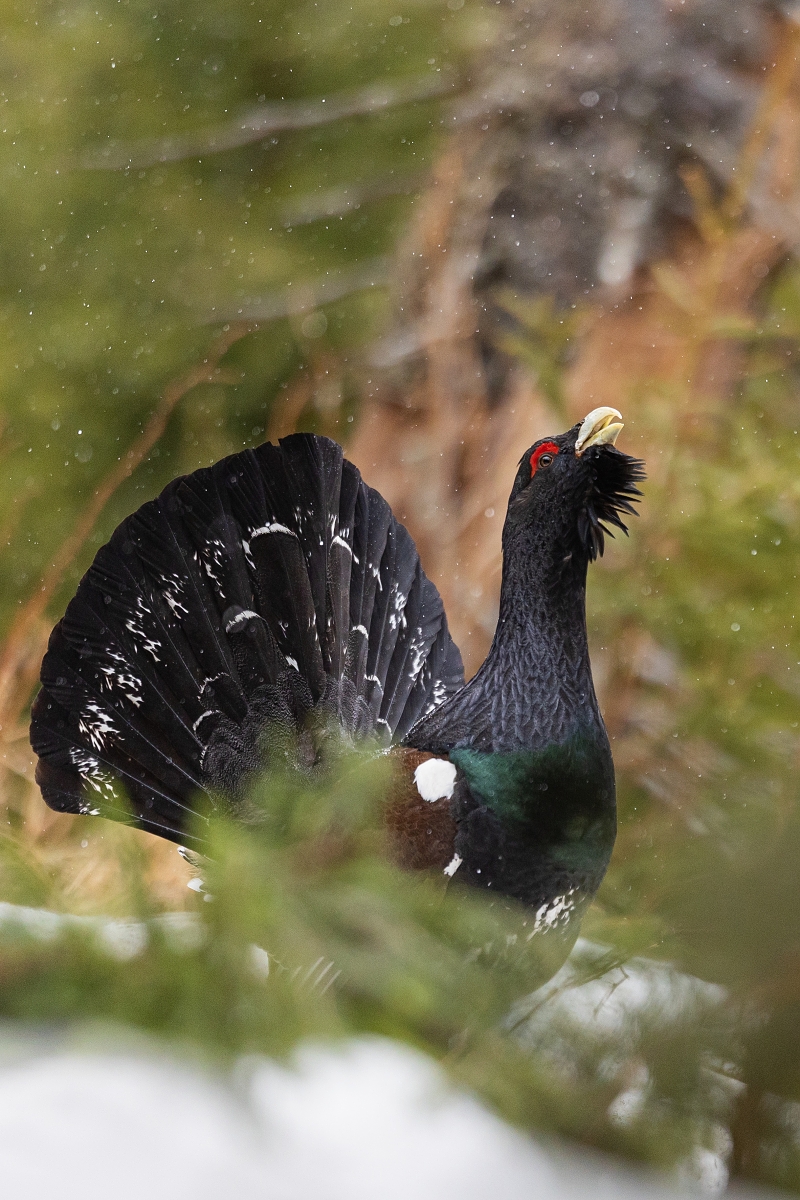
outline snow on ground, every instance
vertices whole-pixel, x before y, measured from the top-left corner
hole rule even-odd
[[[13,1200],[232,1200],[660,1200],[676,1200],[687,1193],[657,1177],[630,1170],[594,1154],[535,1143],[504,1124],[473,1099],[450,1088],[436,1064],[411,1048],[381,1039],[357,1039],[336,1048],[304,1047],[290,1070],[264,1060],[243,1060],[232,1079],[225,1080],[150,1048],[62,1050],[27,1048],[17,1060],[0,1067],[0,1194]]]
[[[669,1181],[584,1150],[531,1140],[502,1122],[475,1099],[454,1089],[434,1061],[405,1045],[379,1038],[360,1038],[335,1046],[303,1046],[289,1068],[258,1057],[240,1061],[232,1075],[224,1077],[167,1053],[162,1046],[131,1033],[85,1035],[68,1045],[44,1034],[26,1035],[7,1026],[0,1038],[0,1196],[15,1200],[276,1200],[677,1200],[688,1193]],[[569,965],[546,992],[576,1023],[593,1020],[609,1005],[603,1020],[614,1022],[652,997],[652,988],[685,987],[669,980],[670,967],[643,964],[627,970],[610,994],[607,979],[570,988]],[[147,930],[133,922],[98,921],[0,905],[0,926],[19,924],[42,938],[53,937],[64,922],[89,920],[111,954],[132,958],[144,947]],[[197,931],[181,917],[174,922],[176,936],[190,939]],[[767,1196],[765,1192],[741,1191],[740,1200]],[[596,950],[586,943],[578,953],[591,956]],[[686,988],[708,987],[699,981],[687,981]]]

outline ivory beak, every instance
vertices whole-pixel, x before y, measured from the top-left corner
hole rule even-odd
[[[582,423],[575,447],[575,453],[578,457],[588,448],[599,445],[614,444],[623,426],[620,413],[615,409],[608,407],[599,407],[588,414]]]

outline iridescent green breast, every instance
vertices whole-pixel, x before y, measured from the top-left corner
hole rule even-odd
[[[537,875],[546,861],[556,870],[573,871],[583,879],[599,881],[610,857],[616,831],[614,770],[605,730],[593,728],[578,731],[565,741],[536,750],[485,753],[468,748],[453,749],[450,754],[476,800],[485,805],[528,854],[538,863]]]

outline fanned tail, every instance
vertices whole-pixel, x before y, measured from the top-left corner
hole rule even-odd
[[[175,841],[202,840],[202,817],[226,795],[233,806],[247,777],[265,761],[271,735],[305,729],[318,712],[354,739],[375,736],[385,744],[401,740],[416,721],[463,686],[463,666],[449,633],[440,595],[422,570],[413,541],[379,494],[365,485],[336,442],[314,435],[293,436],[246,451],[176,481],[123,522],[97,556],[51,636],[32,716],[31,739],[39,760],[36,776],[48,805],[60,811],[96,813],[133,823]]]

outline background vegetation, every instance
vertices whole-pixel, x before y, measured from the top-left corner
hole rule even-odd
[[[797,27],[768,5],[752,5],[762,41],[729,70],[747,98],[726,125],[702,116],[728,164],[714,174],[685,126],[678,157],[661,157],[658,178],[673,207],[656,207],[626,273],[607,267],[617,233],[599,232],[577,290],[495,264],[490,221],[501,218],[525,144],[577,141],[574,113],[601,116],[606,94],[585,59],[609,32],[576,25],[572,6],[447,3],[175,3],[2,6],[0,53],[4,62],[0,144],[2,396],[0,724],[3,814],[0,899],[86,917],[101,913],[123,921],[114,927],[76,919],[54,930],[0,909],[0,1013],[22,1021],[116,1019],[223,1058],[253,1049],[281,1055],[306,1036],[378,1031],[423,1046],[512,1121],[697,1173],[709,1152],[735,1172],[800,1190],[800,671],[797,604],[800,557],[800,278],[792,235],[797,178]],[[569,970],[525,1003],[544,967],[525,939],[524,918],[398,875],[382,862],[374,809],[382,780],[360,763],[314,794],[275,779],[258,794],[273,819],[260,833],[220,827],[208,881],[214,902],[185,887],[192,874],[171,847],[130,830],[49,814],[33,786],[26,716],[47,635],[91,558],[120,518],[178,474],[297,427],[336,435],[411,525],[472,667],[480,661],[495,616],[500,520],[516,457],[536,436],[562,428],[600,402],[624,410],[624,447],[647,458],[650,476],[640,519],[591,574],[589,604],[594,664],[619,771],[620,835],[611,868]],[[509,84],[510,54],[536,44],[541,69],[554,23],[583,74],[570,109],[520,109],[530,59]],[[690,4],[706,60],[730,63],[735,39],[718,6]],[[669,80],[637,127],[645,152],[667,144],[655,116]],[[604,126],[579,127],[609,179],[617,151],[602,139]],[[639,1004],[615,1004],[630,979],[644,983]],[[529,218],[528,239],[556,236]],[[573,163],[563,195],[577,195]]]

